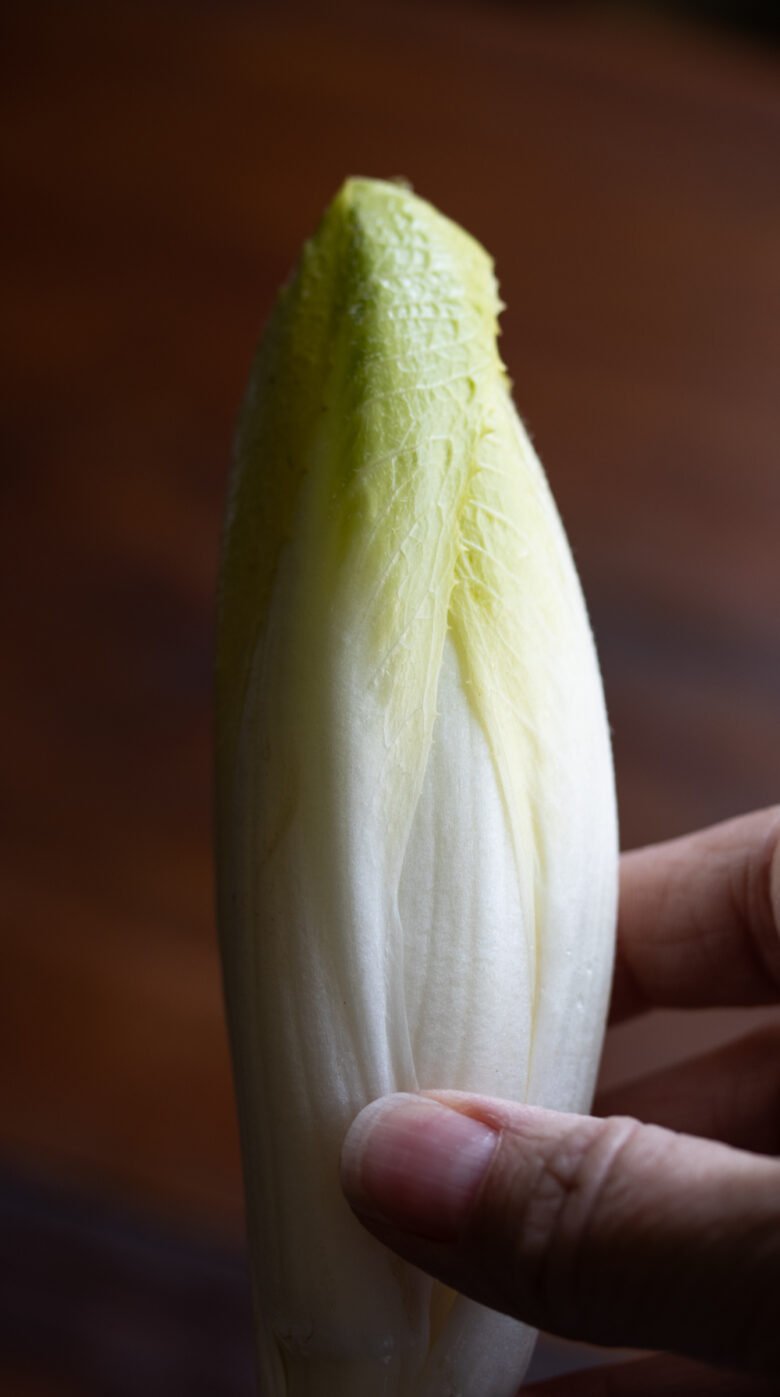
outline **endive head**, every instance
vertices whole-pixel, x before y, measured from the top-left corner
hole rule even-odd
[[[598,1055],[610,974],[616,887],[616,824],[609,739],[594,648],[576,573],[541,466],[516,415],[496,343],[500,305],[491,260],[472,238],[402,186],[356,178],[338,193],[280,297],[258,353],[239,430],[222,568],[218,663],[218,741],[220,926],[265,1347],[268,1393],[415,1394],[514,1390],[516,1366],[495,1375],[496,1331],[427,1289],[359,1229],[338,1192],[340,1140],[357,1110],[381,1092],[439,1086],[491,1092],[573,1110],[587,1105]],[[294,1374],[310,1364],[299,1390]]]

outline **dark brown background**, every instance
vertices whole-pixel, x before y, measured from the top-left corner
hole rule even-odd
[[[3,18],[2,544],[4,665],[2,742],[3,918],[0,1025],[0,1390],[22,1394],[246,1394],[251,1383],[239,1170],[214,933],[210,841],[210,694],[215,566],[232,426],[254,341],[301,242],[347,172],[404,176],[494,252],[506,303],[503,350],[568,527],[597,631],[612,721],[625,845],[659,838],[778,799],[780,671],[780,393],[780,96],[776,55],[722,33],[674,28],[618,7],[411,4],[313,7],[230,3],[40,4],[16,2]],[[614,1040],[608,1065],[613,1077],[633,1070],[652,1049],[642,1026]],[[665,1019],[663,1052],[724,1029],[722,1021]]]

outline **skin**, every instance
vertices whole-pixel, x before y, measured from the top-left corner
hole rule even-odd
[[[780,1371],[780,1022],[689,1062],[599,1096],[592,1117],[567,1115],[444,1090],[400,1101],[405,1150],[401,1168],[385,1168],[394,1139],[376,1102],[359,1116],[344,1145],[343,1184],[357,1216],[375,1235],[405,1258],[467,1295],[551,1332],[603,1345],[661,1351],[661,1355],[594,1370],[524,1389],[551,1397],[647,1397],[651,1394],[730,1394],[777,1392]],[[780,998],[780,806],[622,857],[618,946],[610,1021],[618,1022],[651,1008],[776,1004]],[[429,1175],[414,1179],[416,1145],[448,1134],[450,1158],[456,1162],[464,1116],[480,1123],[486,1140],[476,1140],[480,1177],[457,1195],[457,1207],[443,1212],[435,1192],[441,1177],[428,1154]]]

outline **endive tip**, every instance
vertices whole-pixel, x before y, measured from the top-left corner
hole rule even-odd
[[[227,513],[220,585],[217,705],[222,758],[230,766],[257,637],[266,615],[281,552],[295,535],[303,482],[325,455],[333,472],[330,497],[342,507],[340,542],[347,547],[359,520],[352,487],[359,473],[367,488],[360,508],[381,510],[387,494],[379,477],[369,484],[370,468],[390,443],[431,435],[433,448],[446,454],[448,436],[464,433],[465,415],[436,427],[435,394],[445,408],[459,378],[465,399],[479,399],[479,385],[487,379],[506,386],[506,372],[497,350],[498,317],[501,307],[491,257],[473,237],[400,182],[353,175],[344,181],[303,250],[294,273],[279,296],[254,363],[239,429]],[[486,427],[485,413],[471,414]]]

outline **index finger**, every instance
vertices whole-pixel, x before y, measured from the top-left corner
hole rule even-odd
[[[618,943],[610,1017],[614,1023],[651,1007],[703,1007],[769,1004],[780,1000],[780,805],[672,841],[625,854],[621,859]]]

